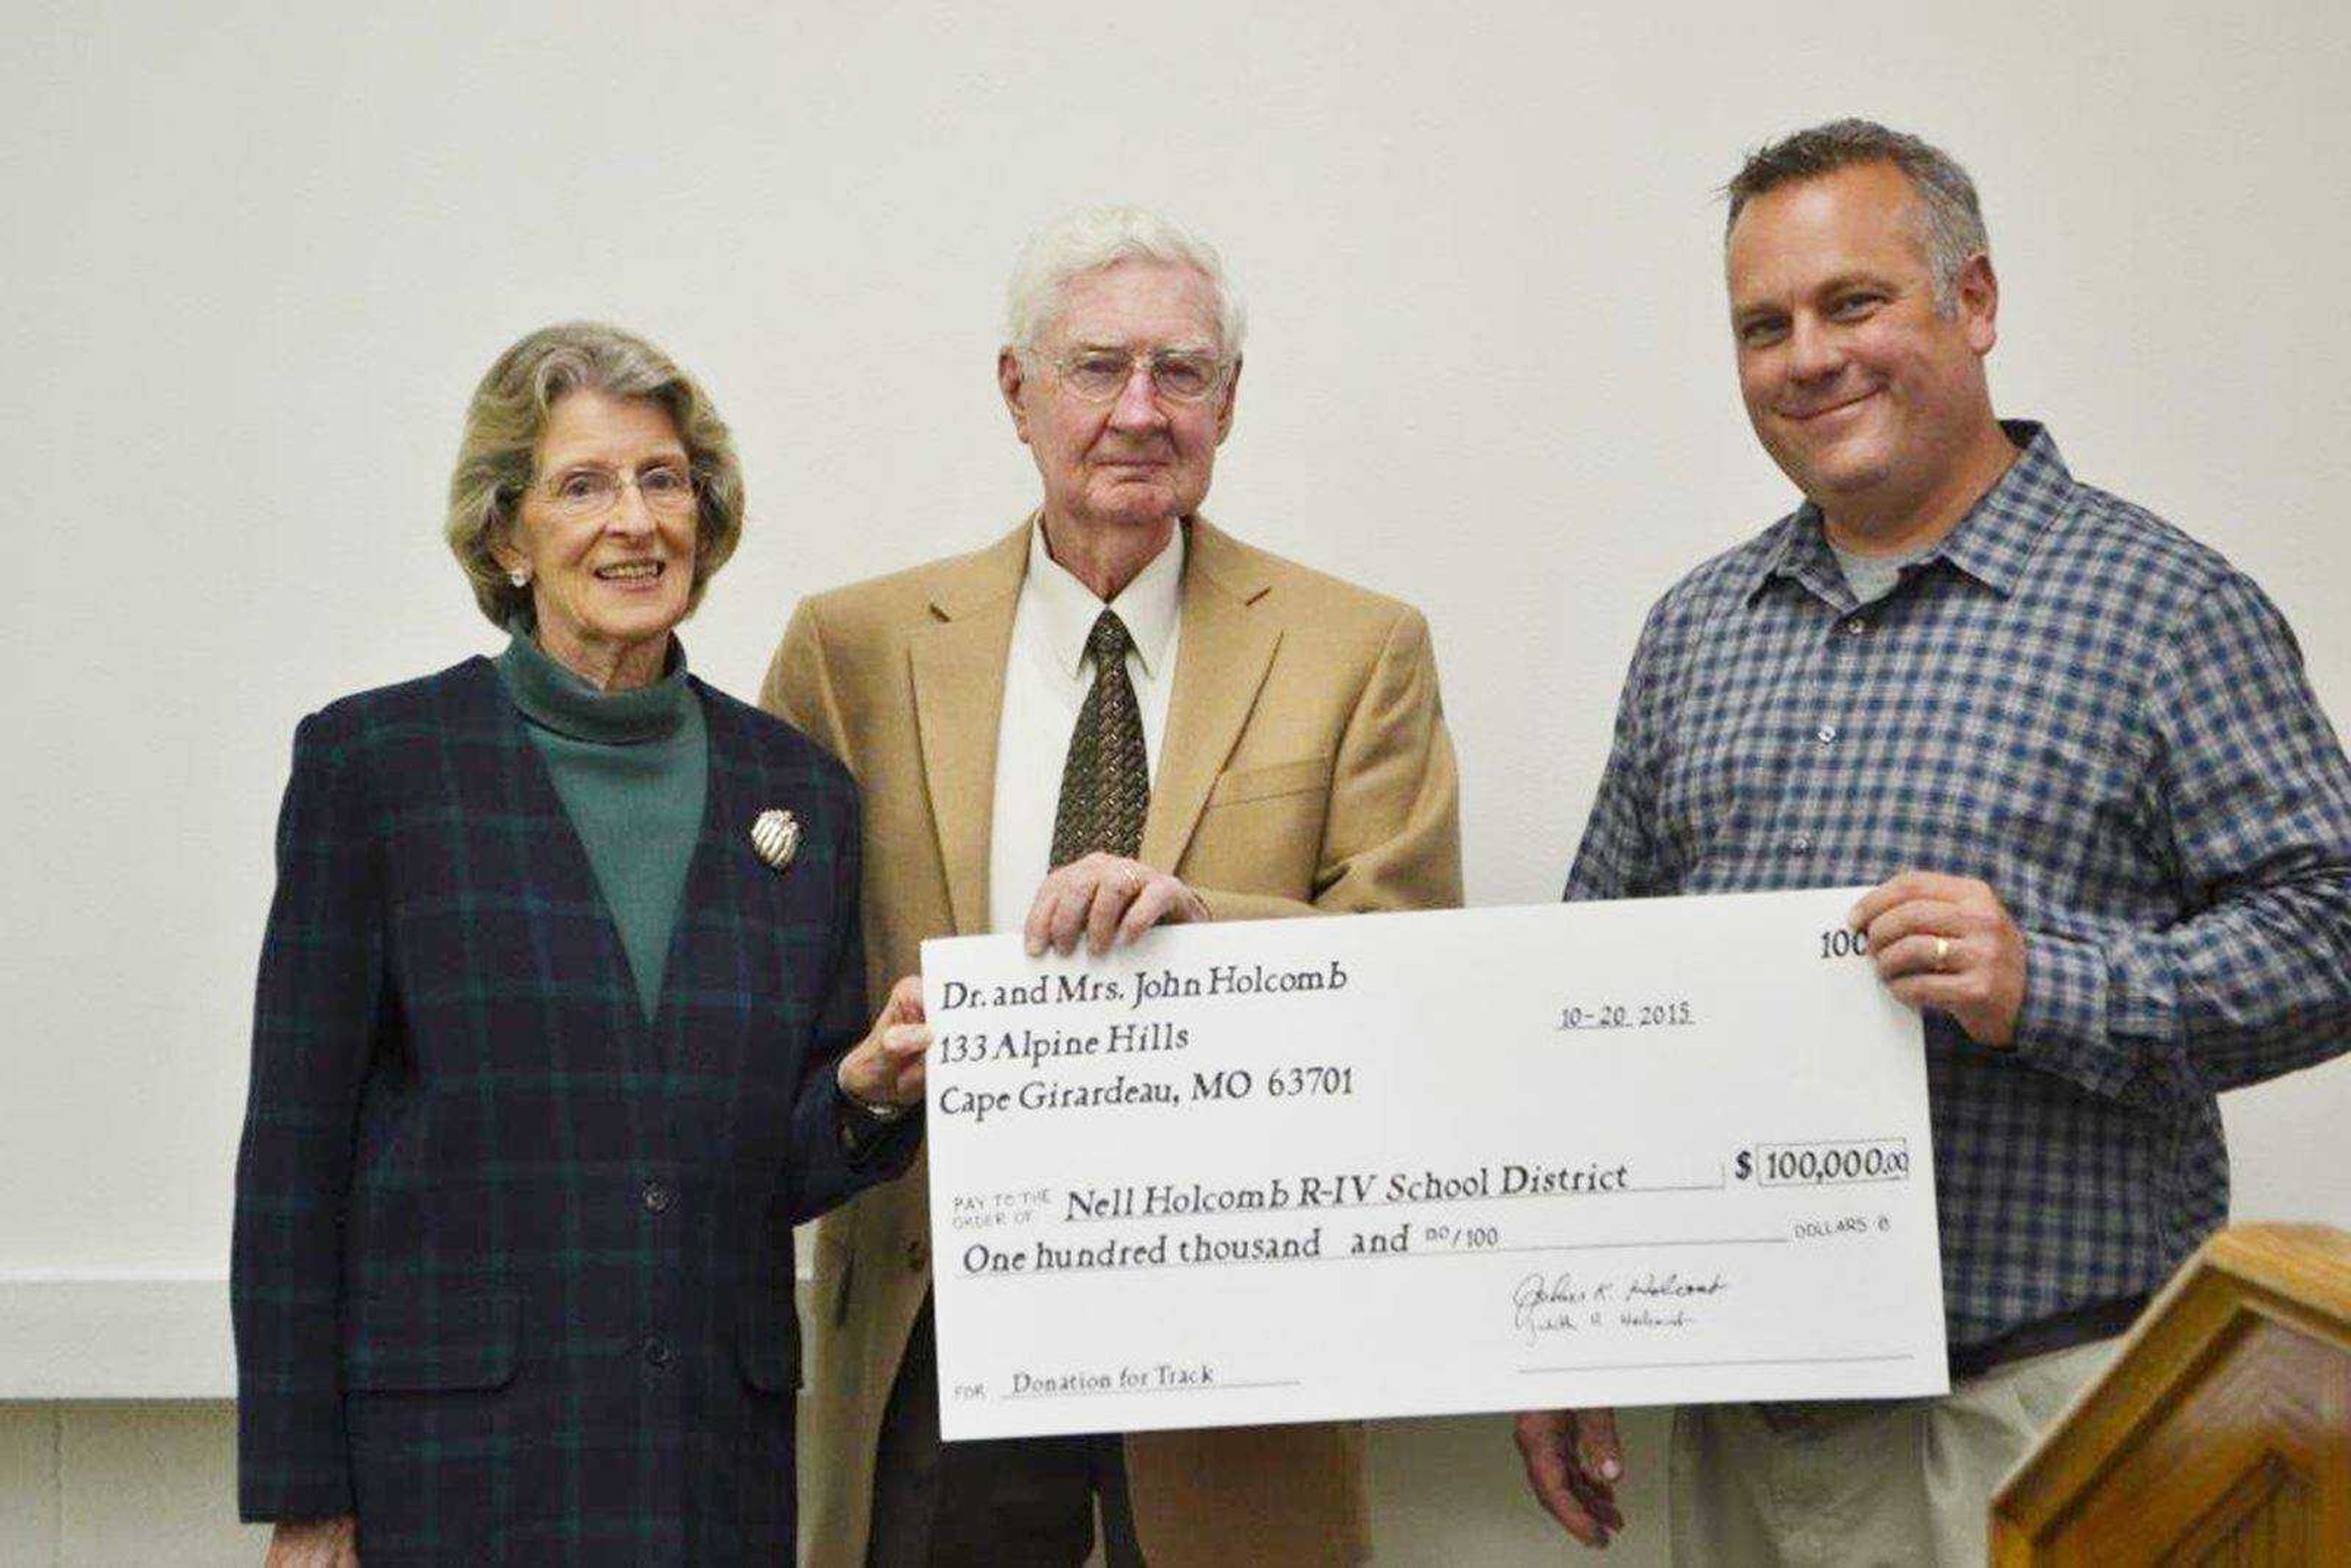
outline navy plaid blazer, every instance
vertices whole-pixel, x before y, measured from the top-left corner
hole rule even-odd
[[[249,1097],[237,1170],[232,1294],[239,1370],[240,1512],[250,1521],[358,1515],[363,1562],[788,1562],[794,1547],[793,1409],[799,1362],[790,1228],[907,1164],[913,1125],[852,1155],[841,1141],[831,1065],[865,1029],[856,788],[845,770],[788,725],[693,682],[707,722],[709,785],[655,1018],[649,1023],[587,855],[490,662],[477,657],[437,675],[340,700],[301,724],[277,836],[277,883],[259,967]],[[755,856],[747,829],[766,807],[792,810],[804,832],[796,860],[780,874]]]

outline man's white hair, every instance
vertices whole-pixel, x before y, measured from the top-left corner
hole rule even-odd
[[[1029,239],[1017,262],[1008,287],[1005,344],[1025,360],[1032,354],[1060,312],[1064,288],[1075,278],[1126,259],[1142,259],[1185,267],[1200,274],[1211,285],[1217,303],[1219,356],[1229,363],[1239,361],[1246,327],[1246,310],[1216,248],[1168,219],[1137,206],[1107,205],[1074,210],[1049,223]]]

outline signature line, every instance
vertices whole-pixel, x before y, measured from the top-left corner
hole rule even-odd
[[[1289,1388],[1303,1385],[1299,1380],[1283,1381],[1228,1382],[1185,1386],[1115,1388],[1006,1395],[1003,1402],[1044,1399],[1073,1398],[1121,1395],[1132,1396],[1152,1394],[1208,1392],[1232,1390]]]
[[[1700,1360],[1642,1362],[1619,1362],[1520,1368],[1521,1375],[1627,1370],[1689,1369],[1723,1367],[1856,1364],[1914,1361],[1917,1358],[1915,1353],[1891,1353],[1880,1354],[1838,1356],[1762,1358],[1744,1360]]]

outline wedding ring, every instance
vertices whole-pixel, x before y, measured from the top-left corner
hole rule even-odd
[[[1938,972],[1945,970],[1951,946],[1949,939],[1946,936],[1938,935],[1934,938],[1936,943],[1933,964],[1933,968]]]

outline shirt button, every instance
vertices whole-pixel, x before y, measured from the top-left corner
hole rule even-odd
[[[1799,833],[1790,837],[1787,841],[1787,847],[1791,852],[1800,853],[1809,851],[1812,845],[1812,841],[1808,835]]]
[[[673,1358],[673,1350],[669,1343],[659,1335],[646,1337],[643,1344],[643,1355],[648,1365],[657,1369],[667,1367]]]
[[[1848,636],[1859,636],[1867,630],[1867,620],[1861,616],[1855,616],[1844,622],[1844,630]]]
[[[1834,725],[1823,725],[1816,732],[1816,738],[1823,745],[1832,744],[1836,738],[1839,732]]]
[[[648,1211],[658,1214],[664,1212],[671,1207],[674,1201],[674,1191],[661,1180],[647,1181],[643,1193],[643,1205]]]
[[[907,1266],[910,1272],[918,1273],[925,1267],[926,1250],[923,1242],[917,1239],[907,1242],[906,1250]]]

